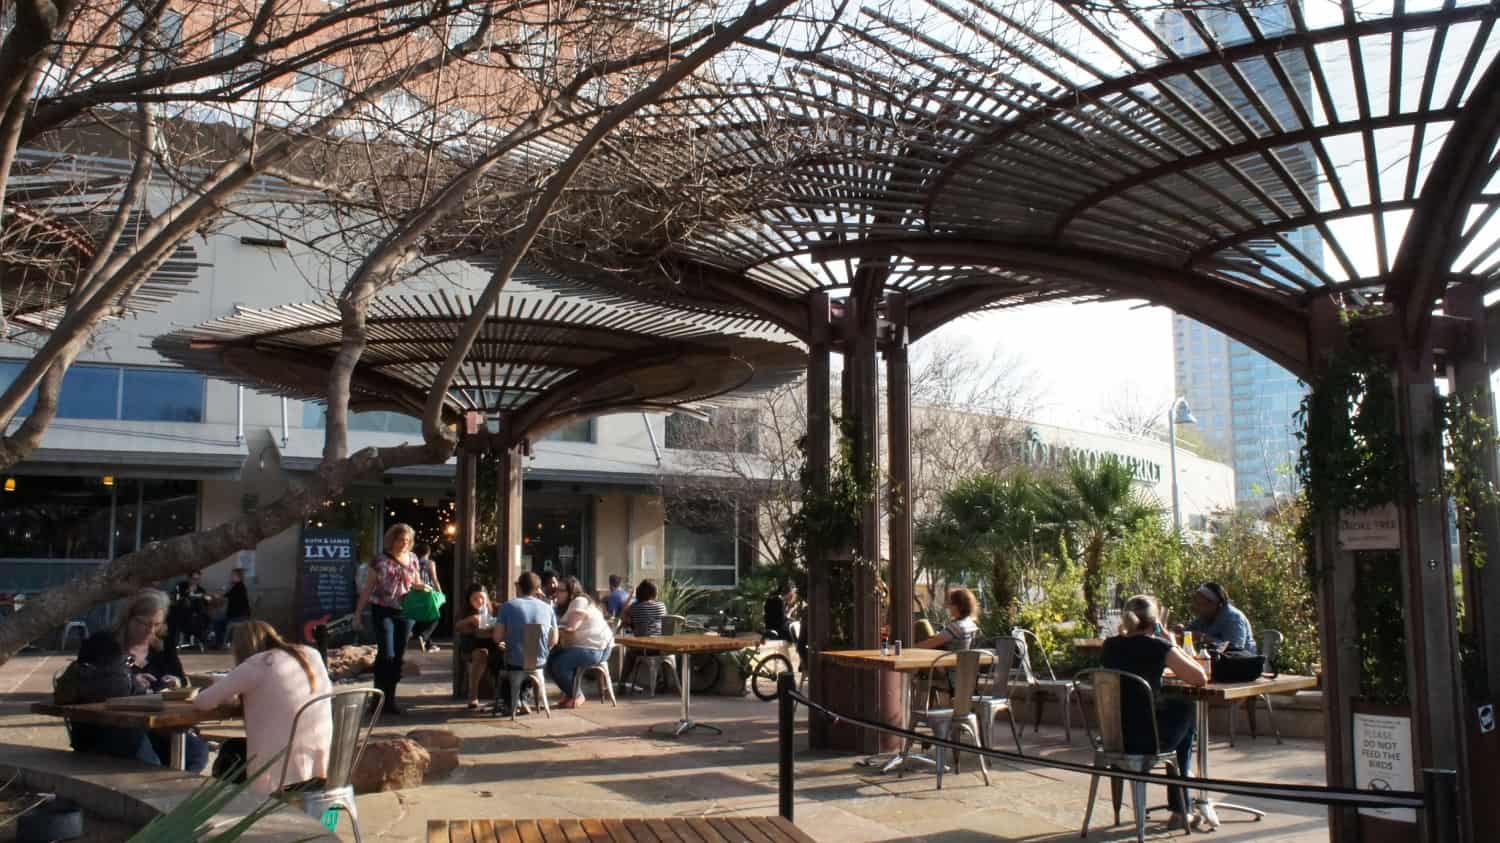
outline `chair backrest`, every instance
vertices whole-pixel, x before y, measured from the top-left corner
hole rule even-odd
[[[1056,676],[1050,663],[1050,658],[1037,635],[1029,630],[1018,628],[1021,638],[1021,643],[1025,645],[1026,652],[1021,656],[1021,665],[1027,681],[1032,682],[1037,681],[1038,677],[1034,670],[1033,654],[1040,654],[1045,672],[1040,678],[1056,682]]]
[[[1081,671],[1074,680],[1079,686],[1092,688],[1096,719],[1100,729],[1100,748],[1106,752],[1125,753],[1125,731],[1123,723],[1123,707],[1126,695],[1126,687],[1134,687],[1137,693],[1143,694],[1150,711],[1155,712],[1154,696],[1150,684],[1140,676],[1120,670],[1099,668]],[[1160,740],[1155,717],[1151,716],[1152,746],[1160,747]]]
[[[1012,670],[1016,664],[1017,643],[1013,637],[1004,635],[997,638],[994,643],[993,654],[994,661],[987,669],[991,684],[990,695],[994,700],[1005,700],[1009,698],[1010,680]]]
[[[953,688],[953,709],[955,719],[961,719],[968,716],[972,709],[974,695],[982,662],[985,651],[971,649],[955,652],[957,664],[952,673]]]
[[[523,645],[523,668],[528,671],[538,670],[541,659],[540,651],[542,634],[542,624],[532,623],[525,625]]]
[[[1258,643],[1260,655],[1264,656],[1264,671],[1274,676],[1279,672],[1277,665],[1280,648],[1284,640],[1283,634],[1275,630],[1261,630]]]
[[[669,636],[678,634],[685,624],[686,620],[684,616],[678,615],[667,615],[663,617],[661,627],[663,636]]]
[[[302,717],[316,706],[330,705],[333,730],[325,778],[327,790],[345,787],[351,782],[352,772],[374,728],[384,701],[383,691],[368,687],[348,687],[315,697],[303,705],[294,717],[288,744],[284,754],[278,789],[294,783],[285,781],[290,763],[291,740],[295,740]]]

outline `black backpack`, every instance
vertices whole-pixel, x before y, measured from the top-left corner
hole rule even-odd
[[[1231,683],[1255,681],[1264,673],[1265,663],[1264,657],[1237,647],[1230,647],[1223,650],[1210,650],[1211,665],[1210,674],[1211,681]]]

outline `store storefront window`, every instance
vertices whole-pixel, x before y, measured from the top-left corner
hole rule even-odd
[[[191,480],[118,478],[112,476],[60,477],[20,475],[6,478],[0,497],[0,558],[38,560],[103,560],[129,553],[148,543],[191,533],[198,528],[198,482]]]
[[[695,585],[716,588],[733,588],[738,583],[738,526],[737,507],[713,500],[670,503],[665,528],[666,576],[679,580],[691,580]]]
[[[351,431],[395,433],[417,435],[421,435],[421,420],[413,416],[389,411],[352,412],[349,419],[349,427]],[[326,427],[327,412],[324,406],[310,402],[303,402],[303,427],[317,429]]]
[[[574,421],[553,429],[544,435],[543,440],[552,441],[591,443],[595,441],[594,420],[590,418]]]

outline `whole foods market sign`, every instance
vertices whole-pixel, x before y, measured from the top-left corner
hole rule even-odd
[[[1044,442],[1036,428],[1028,428],[1026,436],[1020,446],[1020,455],[1023,462],[1029,465],[1044,467],[1062,467],[1075,464],[1095,469],[1100,463],[1113,459],[1128,467],[1137,482],[1154,485],[1162,481],[1163,471],[1160,463],[1144,458],[1101,449]]]

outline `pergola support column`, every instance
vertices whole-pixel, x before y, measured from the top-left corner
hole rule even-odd
[[[514,584],[521,571],[519,562],[522,537],[522,472],[524,457],[520,446],[495,451],[497,488],[495,517],[496,529],[496,583],[499,599],[504,602],[515,596]]]
[[[456,528],[452,582],[449,594],[449,610],[455,623],[463,609],[461,603],[467,583],[473,580],[474,553],[477,525],[477,501],[476,488],[479,454],[474,441],[466,437],[460,443],[457,456],[455,516]],[[452,650],[452,692],[455,699],[461,699],[466,692],[465,681],[466,666],[462,662],[459,648],[455,646]]]
[[[1329,786],[1353,787],[1352,701],[1360,692],[1361,666],[1357,604],[1350,596],[1356,593],[1357,571],[1353,552],[1343,550],[1338,541],[1338,517],[1329,517],[1316,525],[1315,550],[1319,576],[1316,583],[1321,639],[1325,725],[1325,774]],[[1340,351],[1346,341],[1337,304],[1326,296],[1313,302],[1310,324],[1310,356],[1316,371],[1321,374],[1328,357]],[[1355,810],[1329,807],[1330,840],[1334,843],[1358,843],[1359,837],[1358,821]]]
[[[807,413],[806,456],[808,463],[807,477],[814,493],[827,494],[831,453],[831,335],[829,299],[826,293],[818,292],[809,297],[809,359],[806,386]],[[831,634],[828,559],[823,555],[805,560],[808,568],[807,616],[809,649],[813,654],[828,649]],[[829,685],[818,660],[814,659],[810,688],[812,698],[823,704],[829,704]],[[809,736],[811,747],[825,750],[829,745],[829,722],[821,717],[810,717]]]
[[[850,352],[847,357],[850,417],[853,424],[853,469],[863,482],[875,487],[879,478],[879,419],[880,411],[877,355],[879,283],[871,279],[857,285],[850,297],[848,321]],[[857,553],[865,563],[856,567],[854,574],[855,597],[854,601],[853,646],[857,648],[878,647],[880,620],[876,586],[881,556],[881,522],[878,496],[872,495],[865,503],[860,514]]]
[[[912,608],[915,577],[913,541],[913,516],[910,500],[912,484],[911,448],[911,407],[907,299],[905,293],[890,293],[887,298],[887,314],[891,332],[884,349],[887,377],[888,469],[889,494],[888,499],[890,574],[889,626],[891,638],[913,644],[914,629]]]

